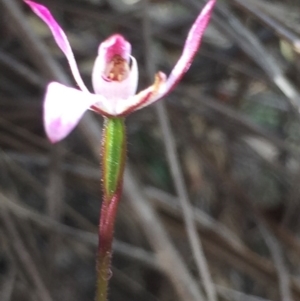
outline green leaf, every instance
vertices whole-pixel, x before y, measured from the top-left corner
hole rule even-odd
[[[124,119],[122,118],[106,118],[104,125],[102,151],[102,157],[103,187],[106,200],[110,200],[113,195],[117,193],[122,183],[125,160],[126,148],[126,135]]]

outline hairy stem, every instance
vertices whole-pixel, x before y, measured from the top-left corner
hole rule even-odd
[[[118,204],[121,196],[126,152],[126,137],[124,120],[121,118],[106,118],[105,120],[102,141],[102,154],[101,158],[102,162],[102,178],[103,200],[101,209],[99,231],[99,241],[97,267],[97,301],[106,301],[108,293],[108,283],[111,276],[111,272],[110,268],[112,255],[112,246],[114,227]]]

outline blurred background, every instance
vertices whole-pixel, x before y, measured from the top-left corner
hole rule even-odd
[[[109,300],[175,301],[258,300],[300,300],[300,194],[300,94],[298,89],[300,80],[300,0],[219,0],[199,51],[189,71],[178,86],[163,102],[136,112],[127,118],[128,146],[128,163],[124,183],[124,192],[117,216]],[[42,122],[42,100],[47,83],[52,80],[75,86],[66,59],[55,43],[48,28],[20,0],[0,0],[0,301],[80,301],[95,300],[95,258],[97,246],[97,228],[101,199],[99,163],[102,117],[89,112],[68,138],[56,145],[51,145],[45,137]],[[123,34],[130,42],[139,65],[139,90],[153,83],[153,74],[159,70],[169,73],[180,55],[188,31],[205,2],[200,0],[41,0],[51,11],[64,29],[69,39],[85,83],[91,89],[90,75],[100,42],[115,32]]]

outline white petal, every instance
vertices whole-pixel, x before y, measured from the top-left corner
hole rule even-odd
[[[164,73],[160,72],[155,75],[155,80],[153,85],[143,90],[137,94],[131,97],[126,100],[119,100],[114,104],[115,108],[116,115],[126,116],[127,115],[146,106],[147,106],[155,101],[160,98],[162,94],[165,90],[166,76]]]
[[[96,59],[92,75],[92,80],[95,93],[102,95],[109,100],[114,101],[121,99],[126,99],[132,96],[136,93],[138,82],[138,68],[137,63],[134,57],[131,57],[132,65],[128,75],[124,80],[120,81],[109,81],[103,76],[106,65],[106,61],[99,56]]]
[[[53,82],[48,85],[44,102],[44,123],[45,131],[50,141],[54,143],[59,141],[66,137],[71,132],[81,119],[85,111],[89,109],[93,104],[105,102],[104,98],[98,95],[88,93],[72,88],[68,87],[56,82]]]

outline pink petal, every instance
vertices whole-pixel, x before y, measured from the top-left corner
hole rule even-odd
[[[180,80],[184,74],[189,68],[194,57],[200,45],[203,34],[209,22],[212,10],[217,0],[210,0],[203,9],[190,30],[184,46],[184,48],[181,56],[176,64],[167,80],[165,80],[165,76],[163,73],[159,72],[156,76],[154,85],[142,91],[138,94],[123,103],[119,102],[115,105],[118,115],[126,115],[136,110],[138,110],[155,102],[170,92]]]
[[[98,95],[88,93],[72,88],[67,87],[57,82],[53,82],[48,85],[44,102],[44,123],[45,131],[50,141],[54,143],[59,141],[66,137],[71,132],[81,119],[85,111],[89,109],[93,104],[105,102],[104,98]]]
[[[132,65],[127,78],[121,81],[114,81],[106,79],[103,75],[107,65],[105,59],[99,55],[96,59],[92,75],[92,80],[95,93],[102,95],[110,101],[115,102],[119,100],[123,100],[127,99],[135,94],[137,89],[138,81],[138,70],[137,63],[134,57],[131,57]]]
[[[154,84],[146,89],[131,97],[124,101],[120,100],[115,104],[115,110],[118,116],[125,116],[150,104],[156,100],[160,97],[160,90],[164,87],[166,78],[165,74],[161,72],[160,72],[156,74]]]
[[[131,45],[122,35],[118,34],[114,34],[101,43],[98,50],[98,56],[102,57],[105,61],[106,63],[110,61],[115,55],[119,55],[127,61],[129,61],[130,56],[131,52]]]
[[[160,99],[171,91],[177,84],[185,73],[189,68],[194,57],[200,45],[203,34],[207,26],[214,6],[217,0],[210,0],[206,5],[194,23],[189,33],[181,56],[176,64],[167,80],[163,73],[159,72],[156,76],[154,85],[146,89],[123,103],[116,104],[118,115],[125,115],[149,105]]]
[[[189,68],[196,53],[200,45],[204,31],[208,25],[212,12],[214,6],[217,0],[210,0],[205,6],[197,18],[189,32],[184,46],[182,54],[172,71],[167,80],[165,88],[161,96],[162,97],[171,91],[177,84],[181,80],[182,76],[186,73]]]
[[[114,102],[120,99],[126,99],[135,94],[137,88],[138,78],[138,70],[136,60],[131,55],[131,45],[124,37],[118,34],[115,34],[110,37],[100,44],[92,75],[92,80],[95,93],[103,95],[108,99]],[[131,69],[129,65],[131,57],[132,63]],[[108,76],[112,74],[115,79]],[[121,79],[117,79],[120,74]],[[122,80],[122,76],[126,76]]]
[[[51,31],[56,42],[59,47],[66,56],[70,66],[73,75],[75,80],[82,91],[88,91],[80,75],[77,64],[74,57],[72,50],[66,35],[62,29],[53,17],[49,10],[44,6],[29,0],[24,0],[24,2],[28,4],[36,15],[42,19],[47,25]]]

